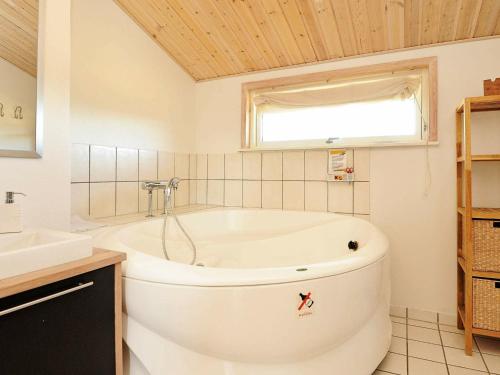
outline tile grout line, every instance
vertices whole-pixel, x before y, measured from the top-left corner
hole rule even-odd
[[[473,342],[475,342],[478,349],[478,351],[484,364],[488,374],[492,374],[491,373],[488,366],[486,362],[479,346],[476,340],[475,336],[473,336]]]
[[[439,337],[440,339],[441,347],[445,363],[447,372],[448,375],[450,375],[450,373],[447,361],[446,354],[444,346],[440,328],[439,327],[439,321],[440,321],[439,317],[439,313],[437,313],[437,324]]]

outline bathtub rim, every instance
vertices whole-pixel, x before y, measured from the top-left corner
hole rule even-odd
[[[122,263],[123,277],[138,280],[161,284],[200,287],[251,286],[279,284],[318,279],[337,275],[357,270],[373,264],[387,256],[389,251],[389,243],[385,235],[372,223],[368,223],[372,233],[369,242],[359,251],[324,262],[279,267],[249,268],[198,267],[162,259],[156,256],[147,254],[124,244],[117,239],[119,232],[131,226],[143,225],[147,221],[142,221],[120,225],[106,230],[97,237],[98,248],[127,252],[127,260]],[[360,223],[363,219],[331,213],[320,213],[330,215],[341,216],[345,220],[349,220]],[[307,268],[307,271],[299,272],[297,268]],[[228,208],[215,208],[210,210],[228,210]],[[245,208],[229,208],[233,210],[245,210]],[[265,210],[275,212],[284,210]],[[196,214],[196,211],[184,215]],[[332,223],[323,223],[327,225]],[[319,214],[315,212],[311,214]]]

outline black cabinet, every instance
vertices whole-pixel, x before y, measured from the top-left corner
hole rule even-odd
[[[109,266],[11,296],[0,299],[0,375],[107,375],[115,374],[115,309],[114,266]]]

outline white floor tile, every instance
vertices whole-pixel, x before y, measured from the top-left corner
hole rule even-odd
[[[455,326],[446,325],[440,324],[439,327],[440,330],[446,332],[450,332],[455,333],[464,334],[464,330],[459,329]]]
[[[481,352],[484,354],[489,354],[496,355],[500,356],[500,340],[498,339],[493,339],[481,337],[475,337],[476,340]]]
[[[406,338],[406,325],[392,322],[392,335],[397,337]]]
[[[392,316],[390,317],[392,322],[403,324],[406,324],[406,318]]]
[[[438,362],[445,363],[445,361],[442,347],[441,345],[437,345],[415,341],[409,340],[408,343],[408,352],[409,356],[415,357],[419,358]]]
[[[490,373],[495,374],[500,374],[500,356],[491,355],[487,354],[483,354],[483,357],[490,372]]]
[[[457,321],[457,317],[456,315],[446,314],[439,313],[439,323],[442,324],[453,326],[456,326]]]
[[[467,356],[462,349],[458,349],[446,347],[444,348],[447,362],[450,366],[451,365],[468,368],[477,370],[486,371],[486,368],[481,357],[480,353],[473,352],[473,356]]]
[[[438,327],[437,323],[432,323],[424,321],[416,320],[412,319],[408,319],[408,325],[416,326],[425,328],[437,330],[438,328]]]
[[[463,350],[465,347],[465,340],[464,335],[456,333],[445,332],[441,332],[441,336],[442,340],[444,346],[447,346]],[[478,349],[475,343],[473,341],[473,350],[477,352],[479,350]]]
[[[420,327],[408,326],[408,338],[413,340],[436,344],[441,344],[439,335],[439,331],[434,330]]]
[[[410,357],[409,360],[409,368],[408,370],[411,375],[448,375],[445,363],[438,363]]]
[[[388,353],[387,355],[381,363],[378,368],[380,370],[391,372],[391,373],[401,375],[407,375],[406,362],[406,356],[392,353]]]
[[[480,371],[463,368],[454,366],[448,366],[449,372],[450,375],[483,375],[487,374],[486,372],[482,372]]]
[[[391,345],[389,349],[389,351],[393,353],[406,355],[407,351],[406,339],[392,336]]]
[[[435,323],[437,323],[437,313],[423,310],[409,308],[408,311],[408,318],[411,319],[419,320],[424,321]]]

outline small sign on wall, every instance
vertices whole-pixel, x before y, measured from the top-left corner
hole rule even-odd
[[[353,180],[353,168],[347,166],[347,153],[345,149],[330,149],[328,155],[328,173],[331,178],[328,179],[335,181],[349,181],[349,182]]]

